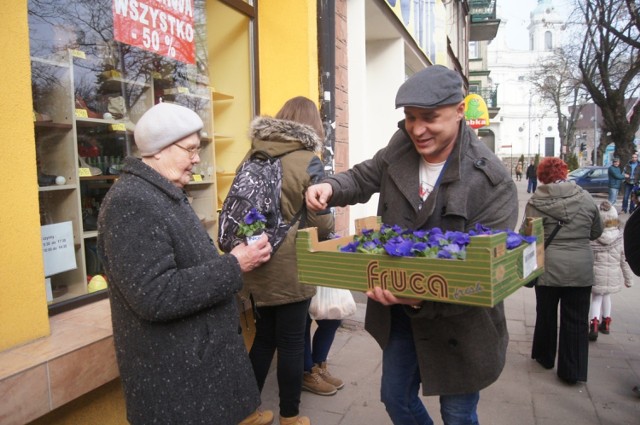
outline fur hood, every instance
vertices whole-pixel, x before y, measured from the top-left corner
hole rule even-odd
[[[590,242],[593,249],[609,249],[609,245],[622,239],[622,232],[616,227],[606,227],[600,237],[594,241]]]
[[[319,137],[311,126],[291,121],[278,119],[266,116],[262,116],[254,119],[251,124],[249,135],[253,142],[255,148],[256,142],[270,142],[265,144],[272,148],[271,143],[284,143],[288,145],[292,142],[298,142],[304,149],[315,152],[321,152],[323,144]]]

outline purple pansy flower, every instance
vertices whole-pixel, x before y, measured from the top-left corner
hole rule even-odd
[[[359,245],[359,243],[357,242],[351,242],[344,246],[340,247],[340,251],[343,252],[356,252]]]
[[[265,222],[266,220],[265,216],[259,212],[254,208],[252,208],[247,214],[244,219],[245,223],[249,225],[252,224],[257,221]]]
[[[389,240],[384,246],[385,251],[392,256],[414,256],[410,249],[413,247],[413,243],[410,239],[405,239],[399,236],[397,236]]]
[[[343,252],[360,252],[374,254],[381,254],[385,253],[392,256],[429,258],[452,259],[459,259],[464,260],[466,256],[466,247],[471,241],[471,236],[507,233],[506,244],[507,249],[513,249],[525,243],[531,243],[537,240],[535,236],[525,236],[510,230],[495,230],[477,223],[468,233],[457,231],[449,231],[443,232],[441,228],[435,227],[429,230],[409,230],[396,225],[391,226],[383,223],[378,231],[371,229],[363,229],[359,235],[354,236],[354,241],[339,249]]]

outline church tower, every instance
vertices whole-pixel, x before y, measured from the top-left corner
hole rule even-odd
[[[529,33],[529,50],[533,52],[550,52],[560,46],[562,33],[565,28],[565,20],[557,13],[552,0],[538,0],[536,8],[530,13],[530,23],[528,27]]]

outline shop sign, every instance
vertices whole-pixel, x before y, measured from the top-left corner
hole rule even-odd
[[[487,105],[482,97],[478,94],[472,93],[467,96],[464,101],[465,103],[465,118],[468,125],[473,128],[478,129],[489,125],[489,117]]]
[[[182,62],[191,64],[195,64],[194,9],[193,0],[113,0],[114,36],[115,40]]]
[[[72,222],[64,222],[41,226],[41,235],[44,266],[44,273],[46,277],[77,268],[75,255]]]

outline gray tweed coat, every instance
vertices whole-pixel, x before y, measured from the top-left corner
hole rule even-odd
[[[354,166],[351,170],[330,177],[325,181],[332,185],[333,195],[330,204],[335,206],[365,202],[376,192],[380,192],[378,212],[384,223],[414,229],[428,229],[438,226],[444,230],[468,231],[477,223],[496,229],[515,229],[518,213],[517,191],[514,183],[502,163],[475,135],[462,121],[455,146],[443,171],[440,183],[424,203],[419,196],[419,156],[404,129],[404,121],[400,121],[399,128],[387,146],[376,153],[373,158]],[[412,317],[411,323],[417,352],[424,395],[460,394],[478,391],[496,380],[504,367],[508,335],[502,302],[493,308],[476,307],[426,301],[417,314],[413,309],[404,308],[405,313]],[[364,326],[384,349],[388,341],[390,329],[390,308],[369,299]]]
[[[126,159],[121,176],[108,193],[100,209],[98,224],[98,245],[108,279],[116,353],[126,401],[128,420],[133,424],[236,424],[254,411],[260,402],[259,392],[240,331],[238,310],[235,297],[242,285],[241,271],[237,260],[231,255],[220,256],[182,191],[140,160],[131,157]]]

